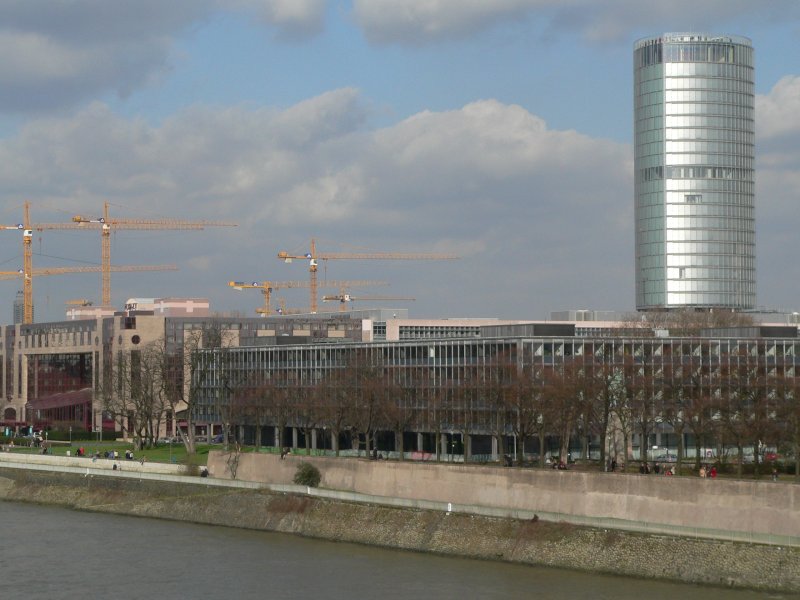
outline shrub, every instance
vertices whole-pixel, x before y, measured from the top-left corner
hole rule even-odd
[[[297,468],[293,481],[295,484],[310,487],[318,487],[321,480],[321,474],[318,468],[309,463],[303,462]]]

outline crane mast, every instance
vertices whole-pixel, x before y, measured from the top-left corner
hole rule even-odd
[[[268,281],[260,282],[256,281],[249,283],[238,281],[229,281],[228,285],[233,288],[238,290],[251,289],[260,289],[264,297],[264,307],[256,311],[265,316],[272,315],[271,300],[271,295],[272,291],[280,289],[301,288],[306,288],[310,287],[310,283],[306,281],[288,281],[284,282]],[[326,281],[322,287],[335,287],[339,288],[354,287],[368,287],[388,285],[386,282],[376,281],[371,281],[358,280],[354,281]]]
[[[278,252],[278,259],[290,264],[294,259],[305,259],[309,261],[310,302],[311,313],[317,313],[318,286],[317,273],[319,261],[350,259],[359,260],[451,260],[460,258],[455,255],[432,253],[405,253],[383,252],[359,253],[317,253],[315,239],[311,238],[310,251],[306,253],[299,255],[284,251]]]
[[[220,221],[188,221],[173,219],[130,219],[110,218],[109,213],[109,202],[104,202],[103,217],[97,218],[84,217],[76,214],[72,219],[73,223],[82,228],[101,229],[101,252],[102,278],[101,292],[103,305],[111,305],[110,262],[111,258],[111,232],[116,229],[137,230],[153,230],[157,229],[172,230],[201,230],[207,227],[215,226],[222,227],[236,227],[237,223]]]

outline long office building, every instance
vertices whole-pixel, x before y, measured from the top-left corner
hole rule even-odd
[[[744,37],[695,33],[671,33],[636,41],[634,59],[636,310],[664,310],[686,308],[752,309],[756,303],[754,192],[754,73],[753,50],[750,40]]]

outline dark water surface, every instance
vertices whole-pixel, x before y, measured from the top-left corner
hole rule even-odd
[[[740,600],[791,597],[784,595],[731,590],[607,576],[599,576],[560,570],[435,556],[307,539],[289,535],[75,511],[62,508],[0,502],[3,542],[0,548],[0,599],[136,599],[141,600],[197,598],[246,600],[252,598],[400,599],[505,598],[621,599]]]

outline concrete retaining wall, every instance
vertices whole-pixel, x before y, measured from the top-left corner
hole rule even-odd
[[[791,592],[800,591],[800,549],[794,548],[637,534],[530,520],[508,519],[358,503],[260,490],[225,487],[210,478],[184,477],[181,483],[175,476],[108,472],[94,476],[71,473],[25,469],[20,464],[8,469],[0,465],[0,500],[48,503],[85,510],[284,532],[325,539],[476,558],[569,568],[601,573]],[[241,486],[239,482],[227,481],[228,485]],[[657,556],[660,560],[642,560]]]
[[[800,546],[800,486],[768,481],[740,481],[674,477],[488,467],[466,465],[376,461],[290,455],[284,459],[272,454],[240,454],[236,468],[236,479],[275,484],[291,483],[299,462],[309,462],[318,467],[322,475],[320,487],[375,496],[437,502],[561,516],[562,520],[638,529],[645,523],[652,531],[681,533],[694,530],[700,535],[725,539],[742,539]],[[215,477],[231,477],[230,454],[218,451],[209,454],[209,468]]]
[[[10,452],[0,452],[0,466],[7,465],[40,465],[60,467],[86,468],[113,471],[116,464],[119,470],[140,473],[157,473],[169,475],[187,475],[187,469],[185,465],[158,463],[142,463],[138,460],[112,459],[84,457],[68,457]]]

